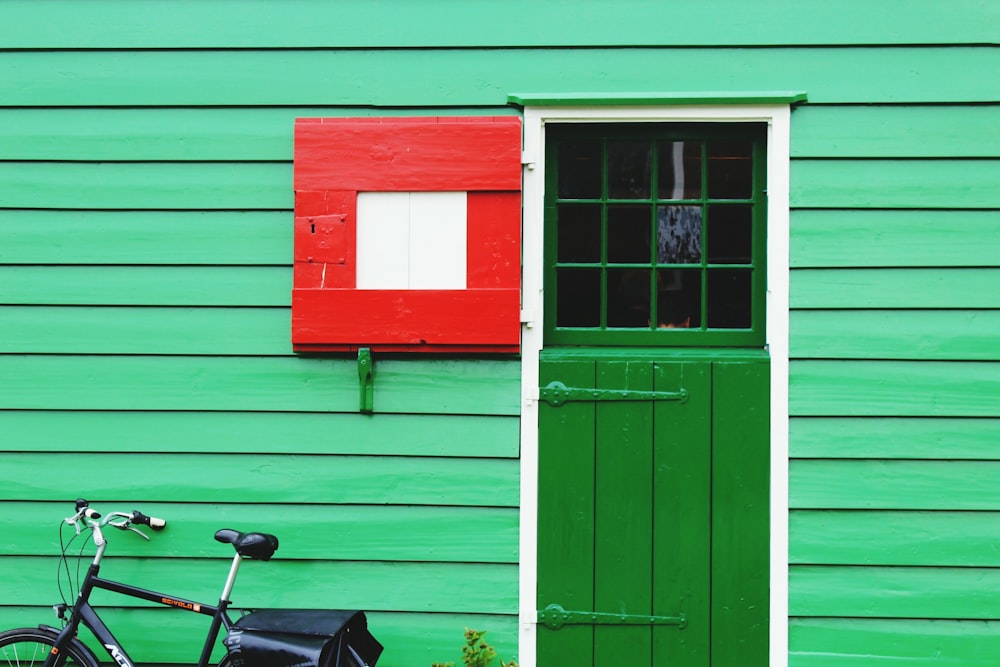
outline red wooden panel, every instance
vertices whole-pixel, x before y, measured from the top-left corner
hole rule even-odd
[[[508,289],[433,290],[319,290],[293,289],[292,317],[293,343],[297,349],[320,346],[324,349],[352,349],[363,346],[377,350],[426,349],[430,346],[459,346],[463,349],[477,349],[486,346],[502,351],[514,352],[518,350],[520,334],[520,296],[518,288]]]
[[[467,287],[472,288],[518,287],[520,276],[520,213],[521,201],[519,192],[469,192],[467,200],[468,229],[467,234]]]
[[[296,351],[343,351],[365,346],[383,351],[518,352],[520,334],[520,236],[521,126],[518,117],[297,119],[295,139],[295,258],[292,309],[292,343]],[[356,290],[357,192],[388,192],[467,191],[467,290]]]
[[[520,158],[520,119],[514,117],[472,118],[401,118],[325,119],[320,123],[298,118],[295,129],[295,169],[294,184],[296,190],[427,191],[519,190],[521,177]]]
[[[295,217],[295,261],[307,261],[346,264],[346,254],[349,249],[347,241],[348,229],[346,222],[346,214],[341,214]]]
[[[351,287],[355,286],[356,264],[356,193],[339,191],[307,191],[296,193],[296,212],[294,234],[294,287],[299,288],[336,288]]]

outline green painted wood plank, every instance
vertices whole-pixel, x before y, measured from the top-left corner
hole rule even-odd
[[[540,4],[525,0],[512,0],[501,5],[459,2],[415,3],[397,0],[373,3],[356,0],[332,4],[308,0],[287,0],[278,6],[263,0],[245,0],[235,15],[225,2],[144,2],[142,9],[121,0],[102,0],[88,3],[87,11],[66,0],[7,0],[0,12],[0,42],[12,48],[101,48],[282,47],[611,45],[848,44],[989,43],[995,40],[1000,18],[993,4],[970,0],[957,1],[947,9],[926,0],[907,4],[904,12],[899,5],[846,0],[834,7],[789,5],[776,0],[755,3],[752,8],[736,3],[715,1],[691,5],[632,0],[622,0],[613,12],[596,0],[575,1],[571,12],[562,3]],[[74,31],[59,30],[49,16],[62,15]],[[699,30],[663,30],[663,26],[699,26]]]
[[[293,206],[292,164],[259,162],[233,163],[188,163],[0,162],[0,208],[83,209],[229,209],[238,210],[271,209],[291,210]]]
[[[766,362],[748,363],[712,363],[712,479],[711,483],[712,515],[712,642],[711,654],[713,665],[767,666],[769,651],[770,532],[769,379],[770,365]]]
[[[706,49],[669,48],[521,49],[467,49],[458,58],[452,49],[404,50],[281,50],[15,51],[5,54],[8,74],[0,83],[2,106],[299,106],[317,103],[339,106],[504,106],[511,92],[577,93],[581,92],[634,93],[663,87],[650,85],[650,71],[671,71],[670,89],[695,94],[701,92],[779,90],[805,91],[813,103],[995,102],[1000,96],[1000,83],[980,74],[1000,69],[1000,53],[988,47],[917,48],[728,48]],[[334,95],[317,100],[316,91],[334,91]]]
[[[28,305],[108,305],[167,306],[290,306],[292,285],[292,266],[271,267],[247,266],[15,266],[0,266],[0,303]]]
[[[317,106],[292,108],[235,108],[231,107],[150,109],[132,108],[14,108],[0,109],[0,156],[7,160],[108,161],[291,161],[293,157],[293,125],[297,117],[451,115],[515,115],[519,112],[511,107],[479,108],[445,108],[374,109]]]
[[[961,459],[1000,460],[1000,419],[968,418],[927,418],[919,417],[897,418],[798,418],[790,419],[789,429],[790,455],[794,458]]]
[[[848,460],[792,460],[790,464],[790,508],[799,509],[965,510],[983,510],[994,511],[1000,509],[1000,464],[995,462],[963,461]]]
[[[519,454],[519,423],[516,416],[493,416],[380,414],[376,417],[359,413],[299,412],[274,413],[185,411],[125,411],[113,412],[99,411],[5,410],[0,413],[0,429],[4,434],[3,449],[12,451],[63,452],[128,452],[269,453],[446,456],[497,458],[517,458]]]
[[[470,507],[331,505],[306,504],[302,505],[239,504],[141,503],[142,512],[168,520],[168,529],[157,533],[145,532],[153,538],[151,544],[114,530],[107,534],[114,556],[197,558],[219,558],[228,554],[211,536],[222,527],[274,532],[280,539],[279,557],[294,559],[374,561],[419,561],[501,563],[518,563],[518,513],[516,508]],[[0,528],[7,537],[0,545],[1,556],[49,556],[60,553],[56,528],[62,517],[73,512],[70,502],[5,502],[6,516],[0,520]],[[133,511],[133,501],[106,501],[94,506],[100,511]]]
[[[449,660],[459,662],[463,628],[467,626],[489,630],[488,640],[506,660],[517,656],[518,630],[516,615],[508,614],[413,613],[376,611],[367,613],[369,629],[386,648],[378,663],[379,667],[409,667],[413,665],[429,665],[432,661]],[[161,663],[194,664],[208,628],[208,617],[163,608],[147,609],[126,609],[112,608],[102,612],[102,616],[135,659],[146,667]],[[57,622],[48,605],[36,607],[20,606],[0,607],[0,627],[32,627],[42,623],[51,625]],[[339,596],[312,600],[312,607],[336,607]],[[84,638],[100,656],[107,656],[88,633],[83,633]],[[215,654],[215,660],[221,659],[222,648]]]
[[[796,210],[791,213],[790,260],[792,268],[881,267],[980,267],[997,266],[999,260],[993,249],[1000,241],[1000,211],[917,210]]]
[[[595,599],[595,432],[596,406],[589,402],[574,402],[557,408],[543,402],[539,406],[538,500],[537,609],[542,611],[552,603],[569,610],[593,610]],[[568,660],[572,664],[593,664],[595,626],[580,624],[553,630],[543,625],[538,627],[537,656],[540,664],[558,664]],[[594,387],[596,380],[593,360],[542,362],[539,371],[540,387],[558,379],[569,386]]]
[[[886,309],[906,308],[917,309],[993,309],[1000,308],[1000,291],[994,288],[1000,281],[1000,268],[915,269],[798,269],[791,272],[790,298],[791,308],[863,308]]]
[[[112,354],[254,355],[291,355],[289,311],[285,308],[180,308],[8,306],[0,310],[0,350],[7,353]]]
[[[1000,416],[1000,364],[992,362],[822,361],[800,361],[792,361],[790,373],[790,414],[794,416],[960,416],[993,417]]]
[[[0,222],[0,264],[113,264],[292,265],[292,213],[284,211],[151,211],[9,210],[3,212]]]
[[[0,389],[0,409],[157,410],[213,410],[358,412],[359,401],[356,359],[250,357],[66,356],[0,355],[0,375],[7,380]],[[375,355],[374,404],[375,413],[496,414],[517,414],[520,406],[519,361],[433,359],[383,359]]]
[[[999,111],[996,105],[955,106],[825,106],[807,105],[795,109],[792,117],[791,158],[947,158],[970,157],[994,158],[1000,155],[1000,131],[995,120]]]
[[[793,566],[789,570],[789,614],[793,616],[838,616],[892,618],[997,619],[996,591],[1000,581],[1000,568],[937,568]]]
[[[848,511],[794,510],[790,514],[789,562],[793,564],[814,564],[909,566],[1000,567],[1000,554],[997,549],[1000,539],[1000,515],[996,512]]]
[[[280,560],[280,549],[274,560],[267,562],[244,562],[232,596],[233,606],[303,608],[328,606],[323,601],[336,601],[336,608],[394,611],[513,614],[517,608],[517,565],[504,564],[428,563]],[[225,559],[150,559],[114,558],[110,551],[102,567],[101,576],[130,583],[145,582],[145,587],[206,603],[216,601],[229,569],[232,551],[230,547],[218,545]],[[0,593],[0,605],[16,605],[38,597],[39,582],[52,582],[58,558],[10,557],[4,559],[4,586]],[[95,591],[94,605],[150,606],[143,602],[105,591]]]
[[[651,615],[653,603],[653,535],[653,488],[651,475],[638,472],[653,470],[653,402],[623,402],[597,402],[594,426],[595,455],[594,462],[595,495],[594,504],[594,611]],[[626,627],[596,625],[594,629],[594,665],[647,662],[652,651],[652,627]],[[596,361],[596,388],[648,391],[653,390],[653,366],[649,363]]]
[[[789,624],[789,667],[855,667],[859,665],[879,667],[925,667],[930,664],[951,665],[966,667],[992,667],[1000,650],[1000,624],[994,621],[952,620],[840,619],[808,619],[792,618]]]
[[[711,364],[703,360],[699,362],[655,363],[654,390],[675,391],[682,386],[689,391],[686,402],[658,401],[653,404],[653,463],[651,467],[653,487],[653,561],[652,565],[653,615],[676,616],[680,609],[688,617],[688,624],[680,633],[676,627],[660,626],[653,628],[652,664],[705,665],[711,652],[712,576],[712,385]]]
[[[502,459],[337,456],[208,454],[76,454],[0,453],[0,459],[9,481],[0,492],[4,500],[63,500],[68,496],[89,498],[96,503],[106,498],[123,498],[139,506],[146,502],[186,502],[457,505],[515,507],[518,503],[518,461]],[[95,470],[99,473],[81,478],[79,470]],[[71,492],[67,488],[67,480],[74,480]]]
[[[828,208],[979,209],[1000,208],[1000,197],[995,186],[1000,178],[1000,160],[857,160],[800,160],[792,160],[790,178],[790,205],[794,208]]]
[[[797,310],[790,313],[790,354],[793,358],[856,359],[973,360],[1000,361],[1000,310],[945,310],[927,311],[905,310],[874,310],[856,311],[834,310]]]

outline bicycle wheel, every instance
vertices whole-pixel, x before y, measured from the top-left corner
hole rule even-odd
[[[0,667],[36,667],[44,663],[50,652],[57,635],[55,631],[42,628],[23,628],[0,632]],[[91,651],[75,638],[64,651],[66,667],[98,667],[98,661]]]

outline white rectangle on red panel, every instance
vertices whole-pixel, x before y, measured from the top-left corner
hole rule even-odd
[[[357,289],[465,289],[467,285],[467,196],[466,192],[364,192],[357,196],[356,285]]]
[[[409,263],[410,270],[409,288],[434,290],[463,289],[467,288],[467,196],[465,192],[410,192]]]
[[[295,255],[292,309],[292,344],[297,351],[343,351],[364,347],[394,351],[517,353],[520,339],[520,174],[521,122],[517,117],[472,117],[464,118],[399,118],[301,119],[295,122]]]
[[[409,193],[401,192],[382,193],[358,193],[357,202],[356,263],[356,288],[361,289],[408,289],[410,266],[410,208]]]

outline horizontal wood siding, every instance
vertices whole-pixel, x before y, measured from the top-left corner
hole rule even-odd
[[[308,106],[321,90],[320,105],[422,107],[506,106],[508,94],[527,91],[567,92],[704,91],[805,90],[814,103],[880,103],[993,102],[1000,98],[1000,82],[981,73],[1000,69],[1000,52],[985,46],[925,47],[821,47],[619,48],[417,49],[141,50],[64,50],[14,51],[5,55],[8,73],[0,82],[0,98],[5,106],[240,106],[275,105]],[[669,82],[650,81],[651,71],[671,72]]]
[[[320,107],[314,90],[299,108],[269,106],[178,108],[180,97],[119,109],[109,95],[88,106],[39,104],[25,109],[0,101],[0,360],[0,423],[7,518],[2,520],[0,627],[53,622],[58,523],[79,495],[107,510],[141,508],[170,522],[150,543],[114,532],[104,574],[196,600],[215,601],[232,551],[211,539],[219,527],[274,532],[282,543],[274,561],[245,565],[232,595],[236,606],[361,608],[368,611],[372,630],[387,649],[379,665],[411,665],[458,658],[464,626],[483,628],[506,658],[517,654],[520,361],[514,358],[375,357],[374,415],[360,414],[357,361],[347,356],[295,357],[290,344],[292,173],[292,127],[296,116],[418,115],[430,109],[358,109],[347,100]],[[101,593],[113,629],[140,663],[192,663],[205,620]],[[276,64],[287,55],[310,60],[309,52],[211,50],[201,55],[246,63],[245,56]],[[194,53],[176,51],[164,63],[139,65],[144,79],[178,75],[168,72]],[[76,20],[88,22],[101,10],[123,19],[129,5],[91,2]],[[184,24],[208,7],[219,19],[232,15],[220,3],[187,5]],[[515,109],[466,106],[447,113],[513,115]],[[0,12],[30,20],[43,6],[6,6]],[[74,58],[65,32],[49,56]],[[105,81],[121,91],[130,86],[119,71]],[[68,21],[83,4],[51,8]],[[152,47],[156,38],[149,34],[137,46]]]
[[[191,0],[154,0],[139,7],[127,0],[90,0],[84,8],[62,0],[6,0],[0,13],[0,41],[14,48],[186,48],[209,47],[261,48],[274,47],[434,47],[479,46],[510,47],[544,45],[575,46],[610,45],[702,45],[990,43],[997,36],[991,29],[1000,16],[996,8],[983,0],[956,0],[945,7],[931,0],[910,0],[905,9],[920,20],[900,21],[898,4],[843,0],[835,6],[790,5],[782,0],[760,0],[751,6],[741,3],[725,4],[726,20],[706,21],[720,10],[715,6],[620,0],[611,12],[602,0],[575,0],[572,12],[560,3],[540,4],[531,0],[512,0],[502,3],[433,2],[343,0],[334,5],[313,0],[283,0],[283,11],[275,11],[270,0],[242,0],[237,16],[226,3]],[[70,34],[60,28],[60,24],[76,27]],[[50,20],[57,12],[66,23]],[[666,31],[663,26],[684,26]]]
[[[790,466],[789,664],[795,667],[903,666],[942,664],[987,665],[1000,649],[1000,609],[994,596],[1000,574],[997,546],[1000,536],[1000,364],[1000,254],[1000,196],[996,187],[1000,157],[999,105],[959,104],[946,87],[936,87],[893,105],[828,103],[806,105],[793,112],[791,154]],[[965,67],[978,69],[975,58]]]
[[[487,629],[505,659],[517,654],[519,359],[376,358],[375,416],[358,414],[357,362],[347,357],[295,357],[290,347],[292,125],[299,116],[514,115],[509,93],[705,93],[792,90],[809,94],[792,115],[791,188],[790,664],[794,667],[985,665],[1000,653],[1000,612],[986,591],[997,588],[996,525],[1000,525],[1000,254],[1000,124],[999,4],[982,0],[809,3],[667,3],[644,0],[565,3],[270,0],[6,0],[0,11],[0,433],[4,541],[0,549],[0,627],[49,622],[57,526],[78,494],[117,509],[140,507],[171,520],[150,544],[115,533],[106,575],[155,576],[201,600],[215,596],[229,551],[210,537],[221,526],[274,531],[283,540],[278,560],[248,566],[236,588],[237,605],[364,607],[386,651],[380,665],[394,667],[458,659],[465,625]],[[118,606],[108,616],[141,662],[186,663],[201,620],[167,610]]]

